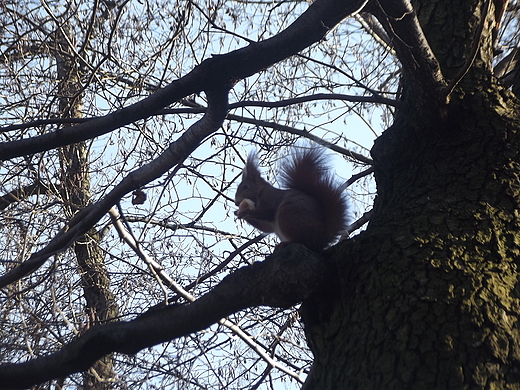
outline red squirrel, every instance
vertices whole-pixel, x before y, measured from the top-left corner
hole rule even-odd
[[[256,154],[250,154],[243,172],[242,181],[239,185],[235,197],[235,202],[239,209],[234,213],[237,217],[246,221],[259,230],[269,233],[275,232],[282,242],[295,242],[300,243],[315,251],[320,251],[329,245],[345,226],[346,202],[340,189],[335,185],[323,151],[319,149],[308,149],[303,151],[298,151],[281,166],[281,182],[286,189],[279,189],[273,186],[263,179],[259,170]]]

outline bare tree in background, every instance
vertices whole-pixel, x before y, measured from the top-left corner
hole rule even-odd
[[[519,3],[500,0],[442,1],[350,1],[318,0],[314,3],[212,2],[3,2],[0,33],[2,106],[0,264],[1,269],[0,388],[234,388],[279,388],[331,389],[346,388],[518,388],[520,384],[519,286],[520,196],[518,23]],[[338,155],[338,174],[345,179],[351,195],[351,235],[324,254],[316,254],[295,243],[271,255],[275,241],[233,221],[233,193],[248,151],[257,148],[269,180],[276,178],[276,161],[303,139],[313,147],[320,144]],[[372,199],[374,173],[378,196]]]

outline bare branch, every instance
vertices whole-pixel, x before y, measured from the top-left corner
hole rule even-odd
[[[423,89],[435,94],[441,99],[443,91],[446,89],[447,83],[441,71],[440,65],[431,48],[418,21],[417,16],[409,0],[399,0],[395,1],[379,1],[380,8],[376,10],[375,15],[379,20],[389,35],[393,38],[392,42],[394,47],[406,73],[409,77],[413,77],[414,82],[423,86]]]
[[[162,266],[142,250],[138,243],[133,236],[127,232],[122,223],[118,212],[113,206],[109,211],[112,221],[117,231],[120,236],[150,268],[154,274],[158,276],[160,282],[165,284],[180,296],[190,303],[197,299],[187,291],[190,287],[186,289],[183,288],[171,278],[167,274]],[[302,383],[303,381],[298,374],[277,362],[268,355],[260,345],[259,345],[237,325],[228,319],[221,319],[218,322],[230,330],[239,337],[257,353],[270,366],[279,369]],[[214,270],[211,274],[213,274],[225,267],[234,256],[230,256],[228,260],[219,265],[218,269]],[[201,282],[199,277],[196,282]],[[207,279],[210,275],[205,275]],[[262,234],[260,237],[266,236]],[[250,243],[244,244],[249,245]]]
[[[193,302],[185,305],[174,305],[148,311],[132,321],[112,323],[92,328],[56,353],[19,364],[3,364],[0,368],[0,389],[25,388],[38,383],[88,369],[94,362],[103,356],[112,352],[133,354],[145,348],[204,329],[219,320],[243,308],[257,306],[289,307],[303,300],[330,277],[326,262],[319,256],[299,244],[291,244],[261,262],[240,269],[227,277],[210,292]]]
[[[370,35],[383,47],[389,52],[394,53],[394,50],[392,46],[392,42],[389,37],[380,24],[376,21],[374,17],[367,13],[363,12],[356,15],[355,18]]]
[[[338,100],[354,102],[379,103],[399,108],[401,104],[398,100],[386,98],[380,95],[366,96],[362,96],[339,94],[332,94],[321,93],[289,99],[274,102],[254,101],[242,101],[228,105],[230,109],[247,106],[256,107],[268,107],[273,108],[278,107],[282,107],[305,102],[319,100]]]
[[[237,81],[250,76],[300,51],[323,38],[327,33],[346,17],[362,8],[369,0],[352,0],[347,2],[339,0],[317,0],[292,24],[279,34],[264,41],[249,44],[248,46],[223,55],[217,55],[205,60],[188,74],[139,102],[110,114],[70,128],[61,129],[55,132],[16,141],[0,143],[0,155],[3,160],[43,151],[93,138],[110,132],[125,125],[150,116],[162,108],[191,94],[218,88],[231,88]]]
[[[366,103],[379,103],[398,108],[402,105],[398,100],[386,98],[380,95],[364,96],[319,93],[295,98],[282,100],[274,102],[262,101],[242,101],[229,104],[229,110],[246,107],[266,107],[270,108],[285,107],[295,104],[319,100],[326,100],[328,101],[335,100]],[[16,124],[0,127],[0,133],[6,133],[12,131],[46,125],[59,124],[84,123],[94,119],[100,119],[103,117],[92,117],[90,118],[58,118],[42,119],[25,123]],[[196,107],[195,105],[185,108],[162,109],[149,116],[156,116],[170,114],[196,114],[205,112],[205,107],[200,106]]]
[[[348,238],[348,235],[363,226],[365,223],[369,222],[369,221],[373,214],[373,209],[371,209],[363,214],[360,218],[348,226],[346,230],[345,229],[346,234],[347,235],[341,238],[344,239]]]
[[[179,229],[190,230],[197,230],[209,232],[225,236],[231,236],[236,234],[216,228],[203,225],[199,225],[192,222],[187,223],[183,224],[179,223],[172,223],[167,221],[159,220],[152,220],[148,217],[128,216],[124,216],[125,220],[129,222],[140,222],[165,228],[170,230],[175,231]]]
[[[322,138],[318,137],[306,130],[303,130],[273,122],[258,120],[251,118],[244,117],[232,114],[228,114],[227,119],[237,120],[241,122],[254,124],[258,126],[268,127],[293,134],[300,135],[336,152],[365,164],[371,165],[373,164],[373,160],[360,154],[323,140]]]
[[[500,61],[494,68],[494,72],[496,77],[501,79],[505,81],[506,86],[510,86],[507,82],[508,77],[515,68],[517,63],[519,62],[520,56],[520,48],[514,48],[511,52]]]
[[[355,182],[360,179],[364,177],[369,175],[374,172],[374,167],[370,167],[370,168],[351,176],[352,177],[345,182],[345,183],[340,186],[340,190],[343,191]]]
[[[161,155],[151,162],[132,172],[127,176],[111,191],[101,200],[97,203],[89,206],[78,212],[60,232],[42,249],[34,254],[26,261],[4,276],[0,277],[0,289],[34,271],[44,264],[49,257],[66,249],[73,243],[76,238],[85,233],[97,223],[103,215],[126,194],[158,178],[174,166],[183,162],[188,155],[193,152],[204,138],[218,129],[224,120],[227,110],[227,90],[221,90],[216,92],[207,92],[208,102],[208,108],[204,116],[190,127],[179,139],[172,143]]]
[[[152,273],[158,277],[160,283],[163,283],[177,294],[188,301],[194,301],[194,297],[183,288],[165,272],[164,268],[151,257],[143,251],[139,243],[131,233],[125,229],[121,220],[121,216],[115,207],[112,207],[109,211],[112,223],[116,229],[120,238],[124,240],[141,259],[145,262],[152,272]]]
[[[3,210],[9,206],[10,204],[20,202],[20,200],[33,195],[38,194],[47,194],[50,192],[48,187],[43,183],[41,181],[37,181],[36,183],[20,188],[15,189],[4,195],[0,197],[0,210]]]

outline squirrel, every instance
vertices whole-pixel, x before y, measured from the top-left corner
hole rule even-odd
[[[293,242],[300,243],[312,250],[319,252],[326,248],[345,227],[346,209],[346,202],[341,190],[334,182],[323,151],[319,149],[298,150],[298,151],[281,165],[281,182],[286,189],[280,189],[273,186],[263,179],[259,170],[256,153],[249,154],[242,176],[242,180],[237,189],[235,197],[235,204],[239,207],[235,214],[239,219],[244,220],[259,230],[269,233],[275,232],[282,242]]]

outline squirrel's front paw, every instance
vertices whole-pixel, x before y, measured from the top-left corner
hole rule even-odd
[[[249,212],[255,210],[255,206],[254,202],[250,199],[246,199],[248,198],[242,200],[239,206],[239,209],[235,211],[235,215],[239,218],[241,218]]]

